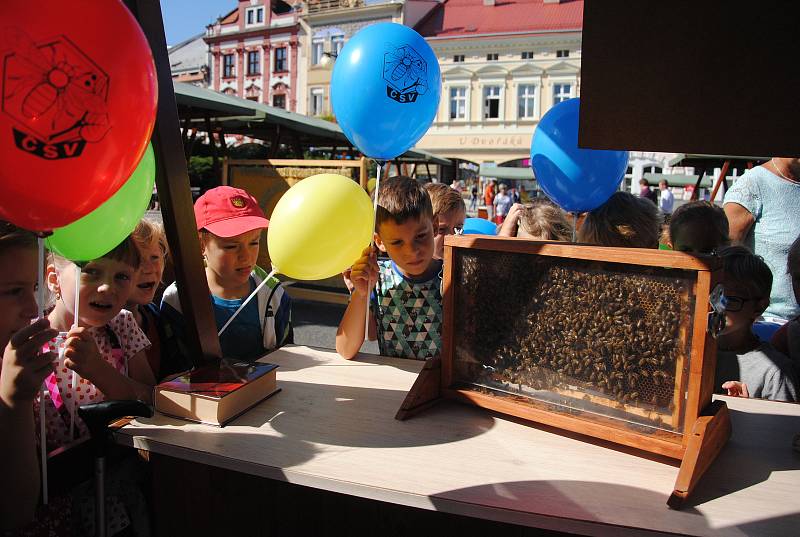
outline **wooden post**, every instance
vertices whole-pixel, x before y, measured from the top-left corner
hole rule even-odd
[[[161,13],[160,4],[151,0],[126,0],[126,5],[138,20],[151,47],[156,67],[159,91],[157,116],[153,138],[157,166],[156,171],[156,183],[160,198],[164,225],[174,262],[179,296],[187,327],[187,341],[193,362],[199,364],[220,357],[221,351],[206,278],[201,256],[198,236],[195,226],[195,221],[186,162],[181,141],[181,136]]]
[[[699,199],[700,186],[706,172],[706,168],[702,168],[701,170],[693,192],[692,191],[691,202]]]
[[[725,179],[731,163],[731,161],[727,159],[724,163],[716,182],[714,186],[709,200],[713,203],[721,184]],[[727,183],[726,188],[727,190]]]
[[[359,178],[360,186],[367,191],[368,187],[368,183],[369,179],[368,174],[368,162],[366,157],[362,156],[359,162]]]
[[[274,158],[277,156],[277,152],[279,147],[281,136],[281,125],[277,123],[275,133],[270,143],[269,158]]]
[[[217,127],[217,132],[219,140],[220,146],[220,153],[223,157],[228,158],[228,150],[225,139],[225,133],[223,125],[219,124]]]
[[[214,133],[209,114],[206,112],[204,119],[205,127],[208,134],[209,140],[212,156],[212,169],[215,176],[219,176],[219,156],[217,150],[216,144],[214,140]],[[189,158],[187,155],[187,162]]]
[[[222,173],[221,182],[223,186],[229,185],[229,158],[223,158],[222,165]]]

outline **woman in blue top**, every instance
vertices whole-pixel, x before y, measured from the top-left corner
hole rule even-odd
[[[750,169],[737,180],[726,194],[724,201],[724,209],[729,221],[731,241],[742,243],[763,258],[773,273],[774,278],[769,306],[764,313],[764,319],[776,318],[781,321],[800,315],[800,310],[793,293],[790,278],[786,270],[789,248],[800,233],[800,158],[774,158],[764,164]]]

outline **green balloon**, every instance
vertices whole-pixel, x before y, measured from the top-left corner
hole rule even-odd
[[[64,227],[56,229],[51,236],[46,239],[48,249],[72,261],[90,261],[101,257],[115,248],[132,232],[146,211],[152,195],[155,176],[155,158],[151,143],[132,175],[122,187],[104,203],[88,214]]]

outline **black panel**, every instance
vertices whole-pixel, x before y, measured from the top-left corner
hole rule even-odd
[[[800,156],[800,3],[794,1],[764,0],[744,2],[682,0],[669,2],[606,0],[586,0],[584,12],[580,129],[579,146],[592,148],[757,156]]]

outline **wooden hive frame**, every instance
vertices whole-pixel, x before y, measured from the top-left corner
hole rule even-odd
[[[442,397],[455,399],[519,418],[609,441],[681,461],[681,467],[675,489],[668,504],[678,508],[695,487],[700,477],[730,436],[730,420],[724,403],[718,401],[712,405],[716,359],[716,343],[707,330],[710,291],[717,285],[721,273],[719,259],[707,256],[697,257],[677,252],[641,249],[613,248],[477,236],[449,236],[445,242],[443,297],[444,316],[441,357],[428,362],[397,415],[397,419],[405,419],[429,406]],[[695,299],[689,323],[681,323],[682,339],[691,335],[688,374],[684,377],[684,356],[679,357],[675,372],[674,407],[669,425],[677,426],[682,412],[684,425],[673,434],[659,435],[642,433],[613,424],[610,418],[575,416],[549,410],[547,406],[516,402],[514,397],[500,397],[457,386],[455,340],[460,336],[455,333],[455,292],[461,282],[455,280],[457,256],[464,249],[539,256],[642,267],[680,269],[696,274],[693,291]]]

